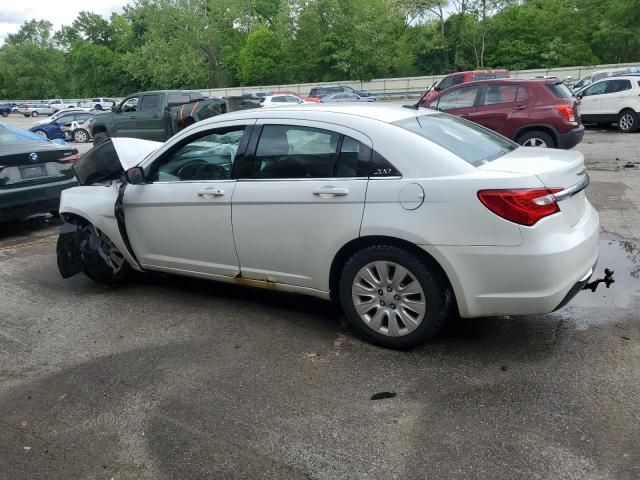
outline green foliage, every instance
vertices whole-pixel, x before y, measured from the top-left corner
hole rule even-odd
[[[0,51],[0,98],[38,98],[124,95],[135,90],[158,88],[201,88],[227,86],[349,80],[446,73],[457,70],[491,67],[518,69],[640,61],[640,0],[388,0],[135,0],[109,19],[88,11],[81,11],[72,23],[55,32],[47,20],[25,21],[18,33],[8,35]]]

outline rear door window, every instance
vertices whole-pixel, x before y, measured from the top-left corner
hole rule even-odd
[[[515,150],[518,145],[474,123],[465,121],[453,116],[438,114],[432,114],[406,118],[392,124],[419,135],[448,150],[467,162],[474,166],[480,166]]]
[[[631,89],[632,88],[630,80],[609,80],[607,88],[606,93],[615,93]]]
[[[490,105],[506,103],[515,103],[518,90],[518,85],[497,85],[489,84],[486,89],[484,101],[483,105]]]

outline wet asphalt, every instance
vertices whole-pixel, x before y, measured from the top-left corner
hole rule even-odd
[[[616,284],[593,293],[583,293],[562,310],[545,316],[454,320],[434,342],[409,352],[388,351],[359,341],[345,323],[340,312],[326,302],[287,294],[162,275],[139,275],[123,288],[103,288],[81,275],[63,281],[56,268],[55,243],[59,221],[46,215],[0,226],[0,479],[192,479],[639,479],[640,475],[640,249],[639,236],[640,172],[622,162],[635,162],[631,146],[629,160],[601,143],[637,141],[638,135],[619,138],[614,131],[589,131],[584,147],[592,180],[589,196],[601,215],[603,226],[598,274],[606,266],[616,269]]]

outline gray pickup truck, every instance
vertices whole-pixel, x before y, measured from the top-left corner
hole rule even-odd
[[[113,107],[111,112],[96,115],[90,127],[94,146],[110,137],[126,137],[137,138],[155,141],[165,141],[184,128],[198,121],[233,110],[257,107],[260,103],[249,99],[232,102],[228,99],[216,98],[205,98],[199,91],[165,90],[136,93],[128,96],[118,105]]]

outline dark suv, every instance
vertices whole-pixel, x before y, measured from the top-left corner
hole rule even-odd
[[[524,146],[530,146],[569,149],[580,143],[584,135],[584,127],[577,112],[577,100],[569,89],[560,81],[544,79],[536,80],[496,79],[468,83],[447,89],[431,100],[422,102],[419,106],[440,110],[475,122],[499,133]]]
[[[315,87],[310,90],[309,97],[318,98],[323,98],[323,97],[339,93],[352,93],[357,95],[361,97],[364,96],[370,96],[370,92],[356,90],[351,87],[347,86],[335,85],[337,86],[333,86]]]

